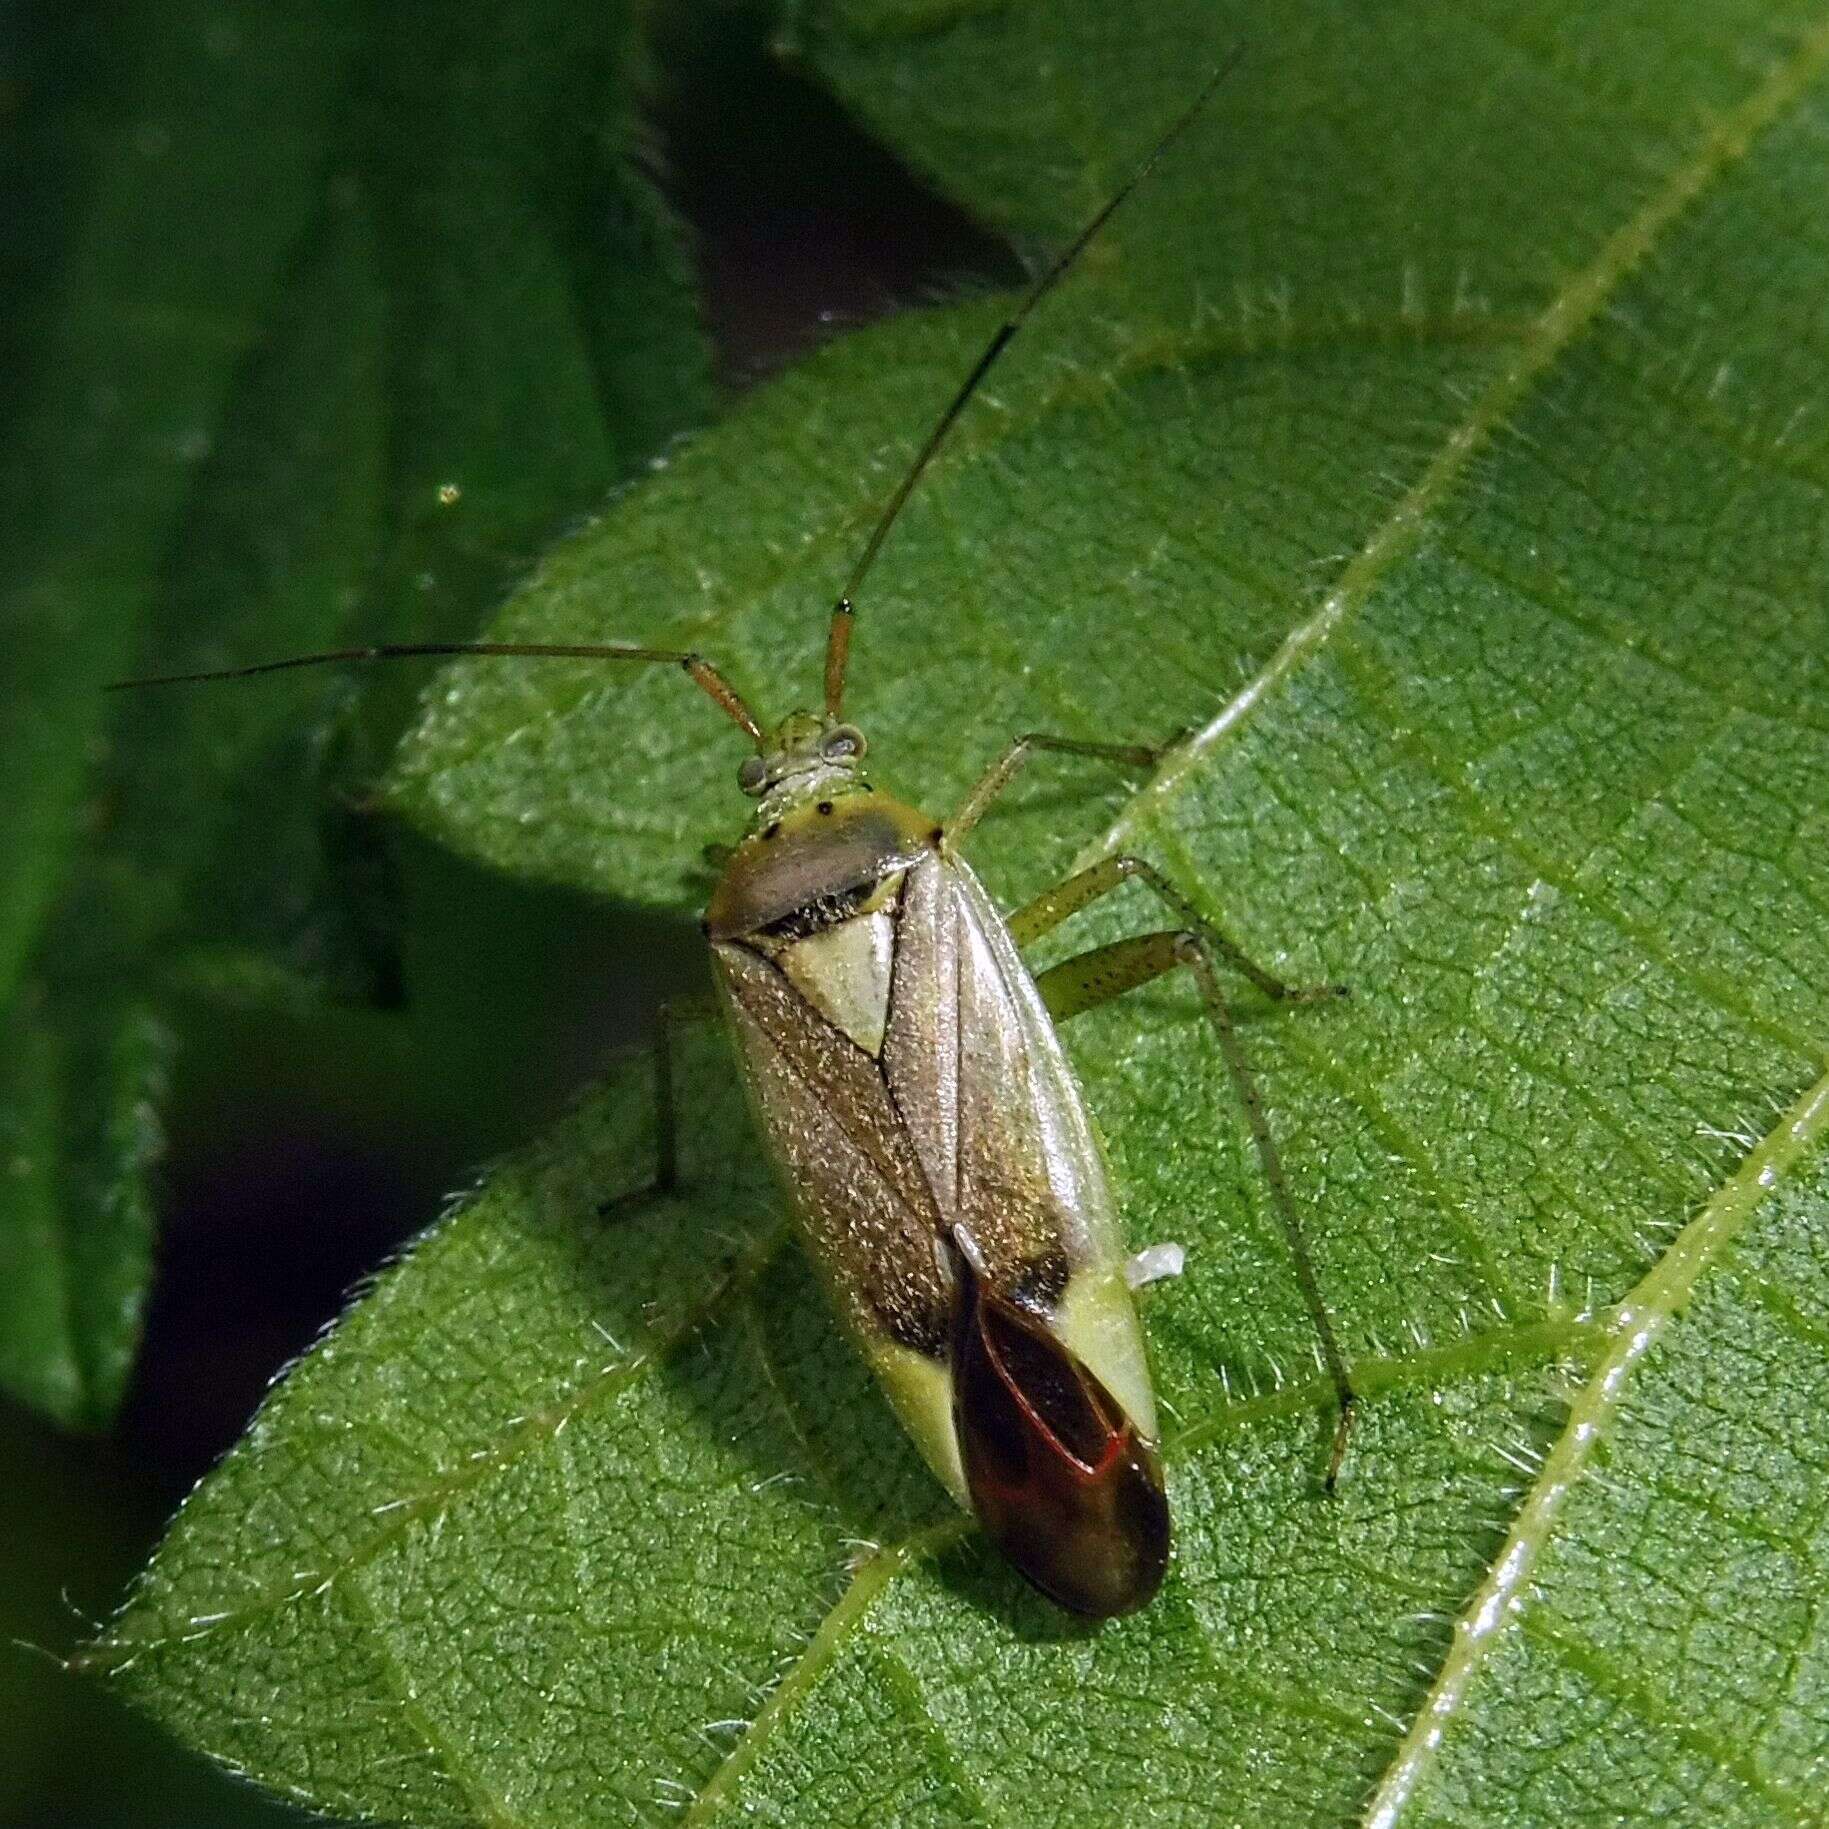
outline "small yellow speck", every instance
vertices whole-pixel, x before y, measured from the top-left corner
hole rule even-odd
[[[445,482],[438,487],[437,498],[441,505],[450,506],[458,502],[462,493],[461,488],[456,482]]]

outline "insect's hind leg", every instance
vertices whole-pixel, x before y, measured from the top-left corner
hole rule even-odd
[[[715,998],[708,993],[667,1000],[658,1007],[652,1039],[656,1110],[655,1171],[649,1182],[599,1203],[598,1217],[608,1217],[619,1211],[671,1194],[678,1185],[677,1111],[673,1066],[673,1038],[675,1030],[685,1023],[715,1020],[719,1013]]]
[[[1154,865],[1139,857],[1127,854],[1102,860],[1039,895],[1009,917],[1008,926],[1020,949],[1025,948],[1080,910],[1134,878],[1148,886],[1191,931],[1264,994],[1279,1002],[1315,1002],[1348,994],[1341,985],[1291,986],[1252,960],[1239,945],[1199,915],[1195,908]]]
[[[1212,936],[1189,928],[1135,936],[1077,955],[1041,973],[1036,986],[1057,1023],[1097,1007],[1185,966],[1194,975],[1230,1076],[1242,1104],[1272,1198],[1336,1395],[1339,1416],[1324,1484],[1331,1493],[1343,1463],[1356,1397],[1327,1311],[1299,1217],[1288,1188],[1280,1156],[1211,956]]]

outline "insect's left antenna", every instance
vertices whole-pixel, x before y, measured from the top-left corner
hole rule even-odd
[[[306,667],[436,657],[566,659],[608,660],[678,665],[711,700],[742,729],[761,752],[766,746],[763,730],[744,699],[715,667],[695,653],[630,646],[527,643],[431,643],[387,644],[322,651],[237,667],[148,676],[110,682],[107,690],[237,679]]]
[[[1244,48],[1240,44],[1211,73],[1193,99],[1163,133],[1151,151],[1044,272],[994,334],[936,422],[901,481],[885,505],[833,608],[828,637],[824,678],[826,711],[834,718],[841,716],[856,597],[890,530],[924,472],[985,377],[1036,308],[1068,274],[1091,241],[1205,107],[1220,84],[1236,67]]]

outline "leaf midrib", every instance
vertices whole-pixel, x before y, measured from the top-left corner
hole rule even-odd
[[[1654,249],[1660,237],[1796,103],[1829,64],[1829,19],[1825,19],[1741,104],[1718,119],[1694,154],[1602,245],[1595,259],[1557,291],[1528,329],[1513,360],[1490,385],[1347,565],[1316,611],[1293,629],[1261,672],[1174,752],[1107,830],[1075,863],[1081,868],[1112,853],[1176,795],[1210,749],[1248,723],[1273,691],[1311,659],[1368,600],[1373,589],[1414,547],[1473,459]]]
[[[1569,1405],[1567,1423],[1525,1495],[1486,1577],[1456,1620],[1448,1654],[1367,1807],[1366,1829],[1394,1829],[1434,1767],[1447,1724],[1464,1705],[1475,1680],[1525,1603],[1538,1557],[1551,1538],[1563,1506],[1619,1414],[1630,1375],[1675,1318],[1704,1271],[1731,1244],[1797,1161],[1829,1134],[1829,1072],[1807,1090],[1661,1255],[1620,1306],[1613,1342]]]

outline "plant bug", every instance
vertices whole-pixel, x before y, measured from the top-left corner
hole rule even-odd
[[[843,713],[856,596],[901,509],[991,366],[1105,223],[1206,104],[1230,64],[1215,72],[1138,168],[1032,286],[961,383],[880,514],[830,615],[821,712],[796,711],[770,730],[715,665],[694,653],[621,645],[423,643],[343,650],[123,685],[241,677],[298,666],[428,656],[602,659],[678,666],[753,742],[737,783],[757,804],[752,828],[728,856],[703,918],[718,992],[756,1120],[837,1308],[931,1468],[1029,1582],[1067,1610],[1098,1619],[1134,1611],[1154,1596],[1170,1561],[1170,1527],[1154,1398],[1107,1169],[1055,1025],[1178,969],[1194,974],[1224,1062],[1241,1099],[1339,1402],[1328,1487],[1342,1463],[1354,1396],[1221,984],[1223,965],[1280,1002],[1337,994],[1285,986],[1216,930],[1144,859],[1121,855],[1081,871],[1005,919],[960,853],[960,845],[1025,761],[1038,750],[1149,768],[1164,750],[1032,734],[1013,740],[947,822],[878,792],[864,772],[865,736]],[[1032,978],[1020,950],[1132,878],[1166,903],[1175,924],[1081,953]],[[648,1194],[672,1189],[677,1175],[670,1034],[677,1006],[657,1024],[657,1159]]]

